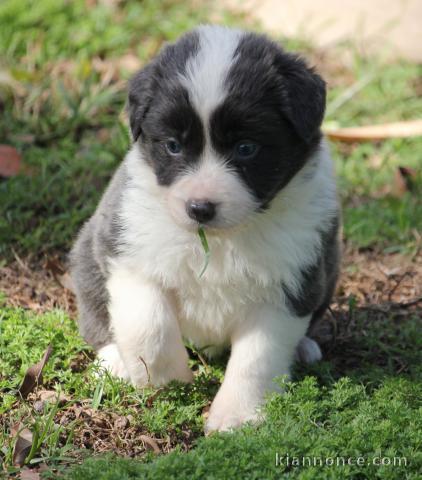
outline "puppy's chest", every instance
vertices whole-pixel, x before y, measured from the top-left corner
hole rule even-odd
[[[282,289],[279,282],[259,283],[252,273],[236,267],[232,259],[220,258],[216,254],[202,278],[186,263],[185,270],[180,277],[181,282],[176,288],[172,289],[177,307],[178,319],[183,335],[199,346],[212,344],[216,345],[227,344],[232,330],[236,325],[244,320],[252,304],[268,302],[275,304],[281,302]]]
[[[286,259],[291,258],[290,249],[283,251],[278,240],[278,231],[272,236],[267,235],[265,244],[255,230],[249,235],[226,239],[209,236],[208,240],[211,254],[209,264],[203,276],[198,278],[205,262],[204,251],[197,237],[185,235],[182,240],[177,232],[151,237],[138,236],[137,241],[136,256],[131,258],[131,265],[137,265],[144,277],[163,287],[174,300],[177,311],[177,317],[183,336],[191,340],[199,346],[213,344],[217,345],[226,344],[234,327],[245,319],[252,306],[260,303],[283,304],[283,296],[282,283],[291,277],[291,265]]]

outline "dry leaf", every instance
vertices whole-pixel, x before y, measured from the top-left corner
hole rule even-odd
[[[154,452],[158,454],[162,452],[161,451],[158,445],[154,439],[146,435],[143,434],[139,436],[140,440],[146,444],[150,447],[151,447]]]
[[[72,278],[68,272],[65,272],[64,274],[57,277],[57,279],[62,287],[70,291],[71,292],[75,292],[75,289],[74,284]]]
[[[116,419],[114,422],[114,428],[119,429],[123,429],[127,428],[130,424],[129,420],[127,417],[121,416],[117,418]]]
[[[391,193],[394,197],[401,198],[407,192],[411,191],[413,187],[413,183],[415,179],[416,175],[416,171],[408,167],[401,166],[396,169],[394,173],[394,178]]]
[[[52,347],[53,346],[49,345],[43,357],[40,362],[28,368],[22,383],[19,389],[19,394],[25,399],[36,387],[42,383],[42,371],[50,356],[52,352]]]
[[[43,403],[48,402],[52,402],[56,403],[58,400],[59,404],[63,404],[66,403],[70,401],[70,397],[69,397],[63,393],[60,392],[60,393],[54,390],[42,390],[37,392],[37,399]]]
[[[29,429],[23,427],[22,423],[18,422],[11,426],[11,434],[12,438],[16,438],[16,442],[13,451],[13,458],[12,460],[14,465],[21,467],[24,465],[26,458],[31,450],[33,437]]]
[[[44,264],[44,268],[50,272],[57,283],[64,288],[68,289],[72,292],[74,292],[74,287],[73,282],[70,275],[64,268],[60,260],[56,257],[47,257],[47,258]]]
[[[44,264],[44,268],[52,273],[54,277],[58,276],[59,275],[63,275],[65,272],[65,270],[57,257],[49,257],[51,256],[47,257],[45,262]]]
[[[207,420],[209,416],[210,406],[211,408],[211,403],[209,403],[209,404],[204,407],[203,406],[202,413],[202,417],[206,420]]]
[[[13,147],[8,145],[0,145],[0,177],[11,177],[16,175],[19,173],[21,162],[21,156],[19,152]]]
[[[160,388],[159,388],[152,394],[147,398],[146,402],[146,406],[149,408],[151,408],[157,398],[165,389],[162,387]]]
[[[41,478],[40,473],[38,470],[30,469],[22,469],[20,473],[20,480],[40,480]]]
[[[403,138],[415,136],[422,136],[422,120],[411,120],[407,121],[376,125],[371,125],[356,127],[333,129],[324,129],[324,133],[331,139],[347,142],[366,141],[370,141],[381,140],[391,138]]]
[[[29,308],[29,303],[35,303],[35,312],[39,313],[49,311],[55,308],[60,308],[72,314],[76,309],[76,302],[64,279],[59,278],[58,282],[53,280],[51,273],[44,266],[39,263],[34,263],[31,258],[27,258],[13,262],[6,266],[0,267],[0,290],[5,292],[8,301],[11,305],[20,307]],[[20,265],[23,261],[26,265]]]

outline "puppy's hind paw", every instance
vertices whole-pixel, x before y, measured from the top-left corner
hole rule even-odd
[[[317,342],[310,338],[305,335],[300,341],[297,347],[295,359],[302,363],[308,364],[312,364],[322,359],[322,353],[319,346]]]

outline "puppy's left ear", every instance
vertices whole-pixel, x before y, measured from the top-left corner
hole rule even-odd
[[[276,59],[275,65],[282,78],[283,89],[282,90],[282,112],[302,139],[308,142],[318,133],[324,116],[326,99],[326,89],[324,80],[299,57],[282,52],[280,52]]]
[[[132,134],[133,142],[137,140],[142,132],[142,123],[147,114],[153,97],[156,69],[154,64],[150,63],[141,70],[135,74],[129,83],[129,90],[127,110],[128,110],[130,126]]]

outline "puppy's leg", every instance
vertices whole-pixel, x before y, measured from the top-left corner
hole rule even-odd
[[[158,385],[163,385],[172,380],[178,380],[188,382],[192,380],[192,373],[188,367],[188,356],[183,344],[181,335],[172,304],[169,298],[157,285],[144,279],[139,275],[124,268],[118,268],[114,267],[107,283],[110,299],[109,309],[112,329],[117,346],[128,372],[133,385],[143,386],[147,384]]]
[[[300,340],[304,335],[308,326],[310,316],[300,318],[291,313],[287,308],[279,309],[269,305],[262,305],[254,308],[248,315],[244,322],[239,323],[232,337],[232,349],[223,383],[214,400],[211,407],[206,427],[206,431],[218,430],[223,431],[236,427],[249,420],[257,420],[259,416],[258,408],[262,403],[267,392],[279,389],[273,381],[274,377],[284,375],[289,375],[289,370],[294,358],[296,347]]]

